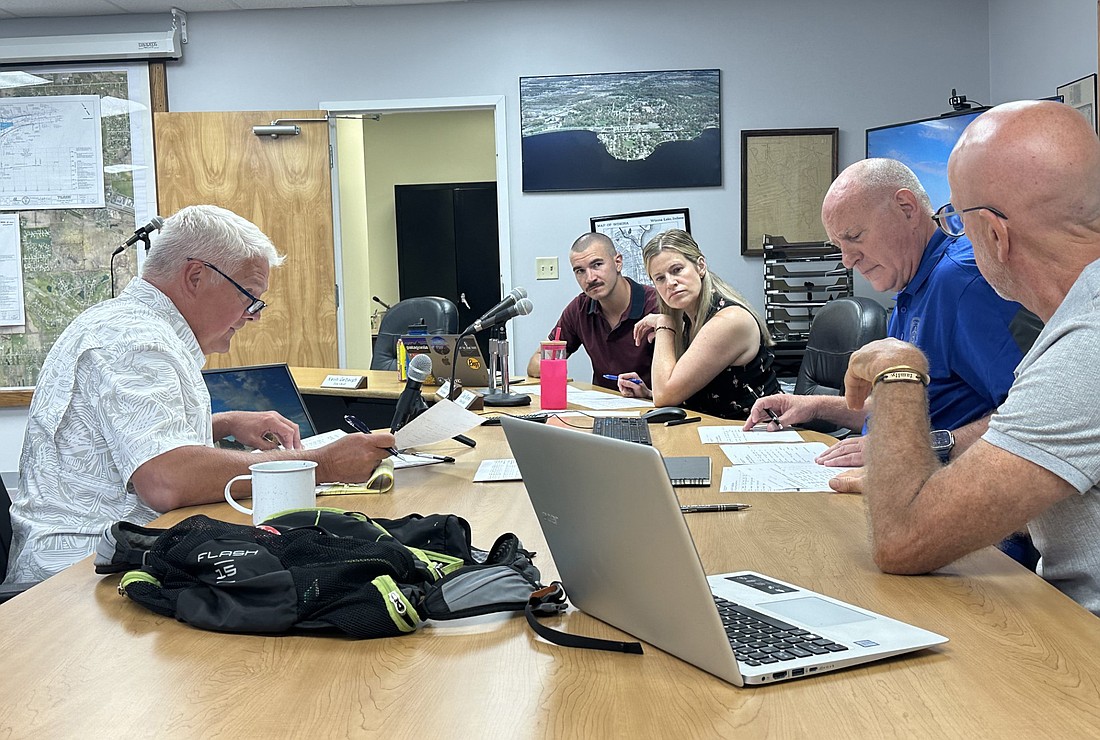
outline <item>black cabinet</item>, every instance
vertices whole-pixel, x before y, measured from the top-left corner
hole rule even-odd
[[[457,305],[462,328],[468,326],[501,299],[496,182],[475,182],[408,185],[395,185],[395,201],[400,299],[431,295],[447,298]]]

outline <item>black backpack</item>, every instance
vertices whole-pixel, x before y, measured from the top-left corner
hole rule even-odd
[[[488,551],[472,546],[470,524],[454,514],[410,515],[398,520],[371,519],[361,513],[329,508],[313,508],[282,513],[255,527],[228,523],[197,514],[167,529],[145,528],[122,520],[107,528],[97,548],[95,571],[101,574],[125,572],[119,584],[120,593],[151,610],[199,628],[227,632],[269,634],[336,633],[358,638],[391,637],[415,631],[426,620],[447,620],[505,611],[525,611],[533,628],[546,639],[559,644],[640,653],[639,644],[597,640],[555,632],[538,623],[534,617],[561,612],[568,606],[560,583],[544,587],[530,553],[513,533],[502,534]]]

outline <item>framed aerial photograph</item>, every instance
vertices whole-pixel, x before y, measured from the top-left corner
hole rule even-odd
[[[528,77],[520,77],[520,100],[523,192],[673,188],[721,186],[720,69]]]
[[[806,128],[795,129],[743,130],[741,138],[741,254],[746,255],[763,255],[763,235],[782,236],[788,243],[821,242],[828,240],[820,219],[820,210],[826,192],[837,174],[839,128]]]
[[[690,233],[689,209],[680,208],[594,217],[590,219],[590,231],[604,234],[610,238],[623,258],[623,274],[638,283],[652,285],[642,260],[642,250],[647,242],[662,232],[672,229],[681,229]]]
[[[1097,102],[1097,75],[1093,74],[1070,83],[1057,87],[1055,92],[1063,98],[1063,102],[1079,111],[1090,123],[1094,130],[1098,130],[1096,106]]]

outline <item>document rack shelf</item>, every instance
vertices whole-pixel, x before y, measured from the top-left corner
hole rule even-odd
[[[781,236],[765,235],[763,241],[764,258],[763,271],[766,323],[775,345],[777,372],[782,375],[791,368],[796,375],[805,348],[813,318],[819,309],[835,298],[853,295],[853,272],[842,264],[842,256],[835,246],[826,242],[789,243]]]

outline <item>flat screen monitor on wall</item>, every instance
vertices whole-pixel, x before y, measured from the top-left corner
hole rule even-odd
[[[893,158],[905,163],[917,176],[928,193],[934,210],[950,200],[950,191],[947,179],[947,162],[952,149],[965,128],[987,109],[983,108],[958,114],[912,121],[873,128],[866,130],[866,156]]]

